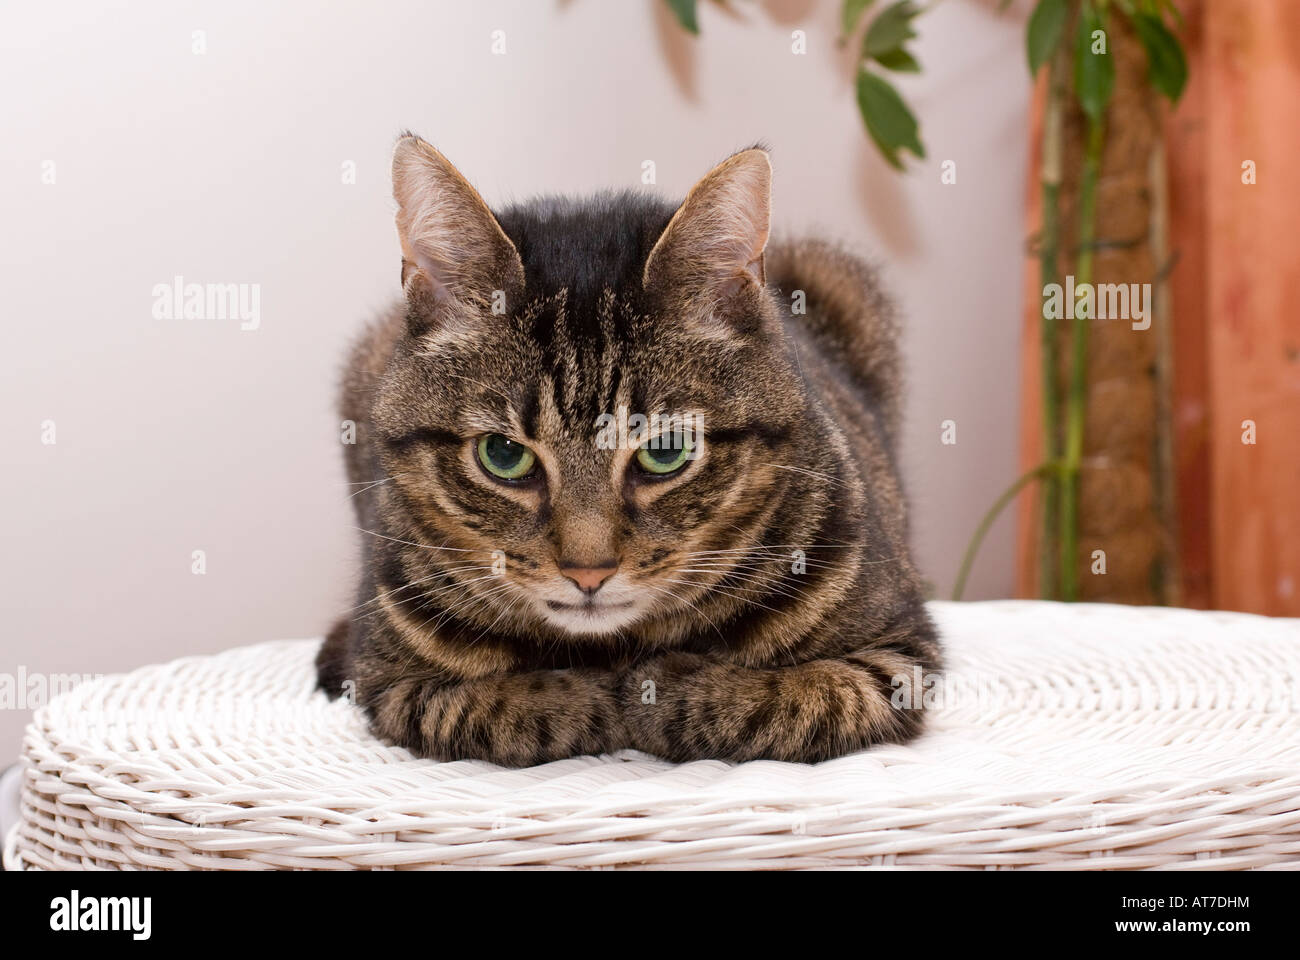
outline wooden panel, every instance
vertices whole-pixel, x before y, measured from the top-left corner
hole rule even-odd
[[[1204,8],[1210,88],[1206,185],[1208,204],[1207,257],[1209,302],[1208,348],[1211,397],[1213,600],[1215,607],[1300,616],[1300,195],[1295,158],[1300,154],[1297,91],[1300,87],[1300,4],[1290,0],[1215,0]],[[1254,420],[1258,442],[1250,446],[1241,442],[1243,420]],[[1242,184],[1242,162],[1255,162],[1257,184]]]
[[[1181,575],[1180,604],[1201,609],[1212,606],[1211,578],[1212,548],[1210,485],[1208,319],[1206,261],[1206,168],[1209,77],[1204,49],[1203,0],[1181,0],[1184,24],[1179,33],[1187,53],[1190,80],[1176,109],[1168,114],[1165,126],[1169,211],[1169,247],[1174,264],[1168,278],[1173,332],[1173,378],[1172,419],[1176,474],[1178,565]]]

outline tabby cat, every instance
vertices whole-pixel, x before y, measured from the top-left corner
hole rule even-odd
[[[422,756],[524,765],[633,747],[677,762],[698,759],[816,761],[917,734],[923,720],[916,680],[939,668],[939,646],[908,551],[905,506],[897,471],[900,392],[894,315],[866,265],[825,242],[768,245],[771,168],[763,148],[745,149],[716,166],[676,206],[637,192],[536,200],[493,212],[444,155],[410,134],[396,145],[393,171],[405,301],[370,327],[350,354],[341,413],[357,425],[346,463],[363,534],[364,564],[355,608],[335,625],[318,656],[320,684],[332,694],[347,693],[368,712],[374,732]]]

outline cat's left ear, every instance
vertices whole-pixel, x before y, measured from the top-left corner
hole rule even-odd
[[[692,188],[651,251],[644,270],[643,284],[647,289],[671,287],[691,297],[703,294],[707,300],[726,301],[742,291],[765,284],[764,253],[770,232],[771,166],[767,153],[758,147],[740,151],[718,165]]]

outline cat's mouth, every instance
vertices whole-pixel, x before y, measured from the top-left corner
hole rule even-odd
[[[607,599],[589,597],[577,602],[569,602],[543,598],[539,611],[552,625],[572,634],[583,636],[595,636],[615,633],[635,621],[640,615],[640,609],[634,598],[629,600]]]
[[[630,602],[601,603],[591,598],[583,602],[572,604],[548,600],[544,601],[549,609],[597,615],[607,611],[626,609],[634,605]]]

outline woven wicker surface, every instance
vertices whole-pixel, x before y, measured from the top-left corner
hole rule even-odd
[[[1150,608],[999,602],[932,605],[952,661],[927,735],[911,745],[882,747],[818,765],[700,762],[676,766],[632,751],[512,771],[477,762],[426,762],[372,738],[356,708],[313,691],[315,640],[268,643],[146,668],[82,685],[37,712],[25,738],[22,820],[5,841],[5,865],[11,868],[358,868],[453,866],[825,867],[832,866],[1147,868],[1295,867],[1300,861],[1300,621]]]

